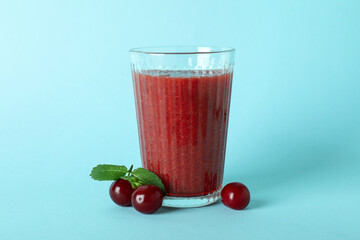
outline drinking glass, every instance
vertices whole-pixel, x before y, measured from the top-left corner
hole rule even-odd
[[[164,184],[167,194],[163,202],[163,206],[176,207],[195,207],[207,205],[217,201],[220,197],[223,177],[227,134],[235,49],[226,47],[175,46],[177,47],[153,47],[135,48],[130,50],[131,65],[135,99],[142,165],[159,176]]]

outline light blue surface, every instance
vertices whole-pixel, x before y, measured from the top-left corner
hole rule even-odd
[[[315,239],[319,240],[360,239],[360,123],[360,1],[125,1],[9,1],[0,1],[0,239],[248,239]],[[233,211],[220,204],[202,208],[173,210],[163,209],[153,215],[141,215],[131,208],[121,208],[114,205],[108,197],[109,184],[92,181],[88,176],[92,167],[99,163],[130,164],[140,165],[140,159],[128,51],[132,47],[158,45],[184,45],[188,44],[233,46],[237,49],[225,174],[225,182],[240,181],[248,186],[253,198],[246,211]]]

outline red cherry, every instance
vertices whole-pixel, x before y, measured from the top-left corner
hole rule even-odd
[[[227,184],[222,190],[221,193],[221,200],[225,206],[226,206],[233,209],[238,210],[244,209],[249,203],[250,199],[250,193],[248,189],[244,184],[237,182]]]
[[[138,187],[137,187],[133,193],[131,198],[132,204],[136,210],[142,213],[147,214],[153,213],[159,209],[161,207],[163,199],[163,195],[159,187],[158,187],[154,185],[142,185]]]
[[[109,191],[111,199],[117,204],[121,206],[131,206],[131,196],[133,192],[133,189],[129,181],[123,179],[119,179],[119,180],[113,182],[110,187]]]

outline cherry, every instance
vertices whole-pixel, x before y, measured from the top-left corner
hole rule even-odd
[[[133,192],[133,189],[129,181],[123,179],[119,179],[119,180],[113,182],[110,187],[109,191],[111,199],[117,204],[121,206],[131,206],[131,196]]]
[[[244,184],[237,182],[227,184],[222,190],[221,193],[221,200],[225,206],[226,206],[233,209],[238,210],[244,209],[249,203],[250,199],[250,193],[248,189]]]
[[[163,195],[159,187],[158,187],[154,185],[142,185],[138,187],[137,187],[133,193],[131,198],[132,204],[136,210],[140,212],[145,214],[149,214],[153,213],[159,209],[161,207],[163,199]]]

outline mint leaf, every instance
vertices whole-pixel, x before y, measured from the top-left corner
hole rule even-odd
[[[132,176],[124,176],[120,178],[128,181],[129,181],[133,188],[135,188],[139,186],[145,184],[143,183],[136,177],[131,175]]]
[[[162,192],[163,192],[165,196],[166,194],[165,188],[160,178],[154,173],[146,169],[142,168],[138,168],[134,170],[133,170],[131,174],[140,180],[144,184],[150,185],[154,185],[160,188]]]
[[[109,180],[117,180],[122,177],[126,174],[128,170],[127,169],[125,166],[112,165],[106,164],[101,164],[103,165],[98,165],[92,169],[90,176],[95,180],[104,181]]]
[[[136,177],[132,176],[123,176],[120,178],[128,181],[133,181],[137,180]]]

